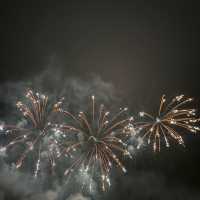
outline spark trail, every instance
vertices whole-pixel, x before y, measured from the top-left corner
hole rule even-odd
[[[22,114],[25,119],[29,122],[29,126],[26,128],[15,125],[2,125],[1,130],[5,132],[8,137],[12,138],[10,142],[4,146],[0,147],[0,151],[6,151],[11,148],[15,145],[19,145],[24,146],[24,148],[16,162],[16,168],[20,168],[25,160],[29,154],[34,153],[37,155],[37,160],[36,158],[35,165],[34,176],[37,177],[39,171],[43,152],[46,152],[49,161],[52,168],[55,166],[55,159],[59,154],[59,150],[58,146],[57,141],[54,137],[52,137],[54,133],[53,129],[54,125],[49,122],[49,116],[59,107],[62,102],[60,101],[53,105],[49,104],[48,96],[42,95],[44,94],[35,93],[31,90],[28,90],[25,96],[27,100],[28,100],[26,104],[18,101],[16,105]]]
[[[140,122],[135,123],[141,130],[143,134],[142,138],[144,139],[147,138],[148,144],[152,143],[154,151],[160,151],[161,139],[163,138],[166,146],[169,147],[169,139],[172,139],[176,141],[180,144],[184,145],[183,139],[179,131],[183,131],[184,129],[189,132],[195,133],[200,130],[197,124],[200,120],[200,119],[196,118],[196,109],[190,108],[190,104],[193,100],[192,98],[188,98],[183,95],[179,95],[174,98],[166,105],[166,98],[164,94],[161,98],[158,113],[156,117],[145,112],[140,112],[138,115],[146,121]]]
[[[106,111],[104,105],[102,105],[98,108],[95,103],[95,98],[93,95],[91,98],[91,104],[90,108],[88,112],[79,112],[78,117],[69,112],[59,108],[58,111],[66,116],[69,121],[68,124],[61,125],[59,129],[65,136],[62,142],[62,147],[61,154],[66,156],[71,155],[75,153],[73,157],[73,161],[70,167],[65,170],[65,175],[70,175],[74,170],[78,169],[85,173],[89,172],[93,176],[98,172],[102,190],[105,191],[106,187],[110,186],[110,180],[109,175],[111,170],[113,166],[117,166],[121,171],[126,172],[126,169],[122,163],[119,155],[122,155],[131,157],[131,156],[127,149],[126,140],[129,136],[129,127],[132,128],[131,123],[133,118],[126,115],[127,108],[120,109],[118,113],[111,117],[110,112]]]

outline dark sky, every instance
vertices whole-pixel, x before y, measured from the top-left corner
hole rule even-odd
[[[198,4],[193,1],[161,1],[157,2],[147,1],[131,1],[127,4],[125,1],[109,3],[108,1],[79,1],[44,1],[9,1],[1,6],[1,42],[0,79],[1,83],[9,81],[17,81],[30,79],[38,74],[49,65],[55,64],[55,68],[63,73],[67,77],[74,76],[86,78],[89,73],[98,75],[105,81],[111,82],[121,93],[132,111],[145,108],[152,110],[158,104],[160,95],[164,93],[170,96],[183,93],[196,98],[196,105],[200,105],[200,93],[199,76],[200,58],[199,54],[200,38],[200,14]],[[143,155],[139,155],[136,162],[128,164],[130,172],[133,168],[146,171],[159,172],[165,177],[167,183],[185,188],[192,193],[193,190],[197,192],[200,185],[200,165],[199,156],[200,136],[187,138],[187,149],[177,148],[163,152],[162,155]],[[126,188],[118,190],[121,186],[117,185],[115,191],[119,191],[120,198],[127,192]]]
[[[83,76],[89,73],[95,73],[103,77],[104,80],[113,82],[114,85],[121,90],[125,91],[127,98],[134,95],[139,102],[141,99],[152,100],[151,97],[157,94],[168,93],[171,95],[182,92],[194,96],[198,96],[198,72],[197,72],[199,61],[198,51],[199,43],[199,18],[198,5],[174,1],[156,3],[139,1],[132,1],[132,3],[107,3],[91,1],[92,2],[63,1],[63,3],[57,3],[49,1],[24,1],[24,3],[16,1],[11,1],[7,5],[3,5],[1,13],[2,17],[1,35],[1,70],[0,77],[2,81],[9,79],[20,79],[32,76],[50,63],[54,56],[66,74],[70,74]]]

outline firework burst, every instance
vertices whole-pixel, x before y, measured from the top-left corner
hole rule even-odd
[[[183,95],[180,95],[173,98],[169,104],[166,104],[166,98],[164,94],[161,98],[160,103],[159,110],[157,116],[155,117],[145,112],[139,112],[139,116],[145,119],[147,121],[135,123],[141,130],[144,134],[142,138],[144,139],[147,138],[148,144],[152,143],[154,151],[160,151],[161,139],[163,138],[166,146],[168,147],[170,146],[168,138],[170,138],[176,141],[180,144],[184,145],[183,139],[178,130],[186,129],[185,130],[190,132],[195,133],[200,130],[200,128],[196,125],[200,120],[196,118],[196,110],[194,109],[188,108],[188,104],[190,104],[193,100],[192,98],[188,98]]]
[[[42,155],[41,154],[42,152],[46,152],[52,168],[55,166],[55,159],[59,153],[59,149],[57,144],[57,140],[49,134],[53,133],[53,127],[55,126],[48,121],[50,114],[58,108],[62,102],[60,101],[53,105],[49,104],[48,96],[42,95],[44,94],[35,93],[31,90],[28,90],[25,96],[28,101],[27,104],[22,103],[21,101],[17,102],[16,106],[22,114],[25,119],[29,122],[28,128],[21,127],[17,125],[2,125],[1,130],[5,132],[9,136],[12,138],[10,142],[7,145],[0,148],[1,151],[5,151],[15,145],[19,144],[25,147],[23,151],[20,155],[16,162],[16,168],[20,168],[28,155],[32,152],[36,153],[37,156],[34,173],[34,175],[36,178],[40,169],[40,164]]]
[[[84,173],[91,172],[89,173],[94,174],[94,172],[98,172],[103,191],[110,185],[110,181],[109,176],[111,168],[115,165],[122,171],[125,172],[127,171],[118,156],[118,153],[131,157],[131,156],[127,149],[125,142],[129,134],[129,132],[132,127],[130,124],[133,119],[132,117],[125,117],[125,114],[128,108],[121,109],[117,114],[110,118],[110,113],[106,111],[104,106],[102,105],[97,109],[95,102],[95,97],[92,95],[91,100],[90,112],[81,112],[76,116],[67,111],[60,109],[57,110],[62,113],[70,120],[68,125],[60,125],[59,130],[63,132],[65,139],[63,139],[62,144],[61,154],[67,156],[71,155],[76,152],[78,153],[69,168],[66,168],[65,175],[70,175],[72,171],[76,169],[80,169]]]

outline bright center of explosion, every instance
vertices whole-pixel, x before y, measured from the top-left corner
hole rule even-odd
[[[160,123],[161,122],[160,118],[157,117],[156,120],[157,123]]]
[[[88,139],[88,141],[91,141],[96,143],[97,141],[98,143],[98,139],[96,137],[92,136],[91,135]]]

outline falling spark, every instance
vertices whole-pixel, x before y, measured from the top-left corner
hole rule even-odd
[[[36,162],[36,166],[35,168],[34,175],[36,178],[40,169],[41,157],[41,152],[46,151],[48,155],[49,160],[52,168],[55,164],[55,160],[56,156],[55,152],[58,148],[55,138],[50,137],[53,129],[54,125],[47,121],[52,111],[56,111],[59,107],[63,101],[60,101],[53,105],[50,105],[48,97],[42,94],[37,93],[33,93],[33,90],[28,90],[25,96],[28,100],[27,104],[22,103],[21,101],[17,102],[16,107],[20,110],[22,114],[30,123],[30,128],[24,128],[13,125],[1,125],[0,128],[1,131],[4,130],[6,134],[10,134],[12,139],[9,143],[5,146],[0,147],[0,151],[5,151],[14,145],[19,144],[26,146],[25,150],[21,153],[19,158],[16,162],[16,168],[20,168],[26,158],[30,153],[34,151],[37,155],[38,158]],[[46,142],[46,138],[49,138],[48,142]],[[13,138],[14,135],[14,140]]]
[[[142,140],[143,139],[147,138],[148,144],[152,143],[154,151],[160,151],[161,141],[163,137],[166,147],[170,147],[169,140],[170,138],[176,141],[180,144],[185,145],[182,137],[179,133],[179,129],[184,129],[190,132],[195,133],[200,130],[200,128],[196,125],[200,120],[196,118],[196,110],[186,106],[194,100],[192,98],[188,98],[183,95],[176,96],[169,104],[166,104],[166,99],[164,94],[161,98],[158,115],[155,117],[145,112],[140,112],[139,115],[142,119],[143,117],[147,121],[135,123],[143,132]]]
[[[117,114],[110,118],[110,112],[106,111],[104,105],[101,105],[99,109],[96,108],[95,101],[95,96],[91,96],[91,108],[89,112],[81,112],[76,116],[67,111],[60,109],[58,109],[59,112],[64,114],[70,120],[69,124],[63,125],[60,128],[61,131],[69,137],[74,136],[74,137],[70,142],[68,138],[63,138],[62,152],[66,157],[74,152],[80,152],[74,160],[71,166],[67,168],[64,174],[68,175],[74,170],[84,166],[85,172],[91,172],[93,175],[95,170],[100,173],[100,177],[101,187],[104,192],[111,184],[109,177],[111,168],[115,165],[125,174],[126,170],[118,156],[119,152],[120,153],[125,156],[131,156],[127,149],[125,141],[129,135],[128,128],[133,119],[132,117],[124,117],[124,116],[128,108],[121,109]],[[92,188],[92,182],[89,187]]]

